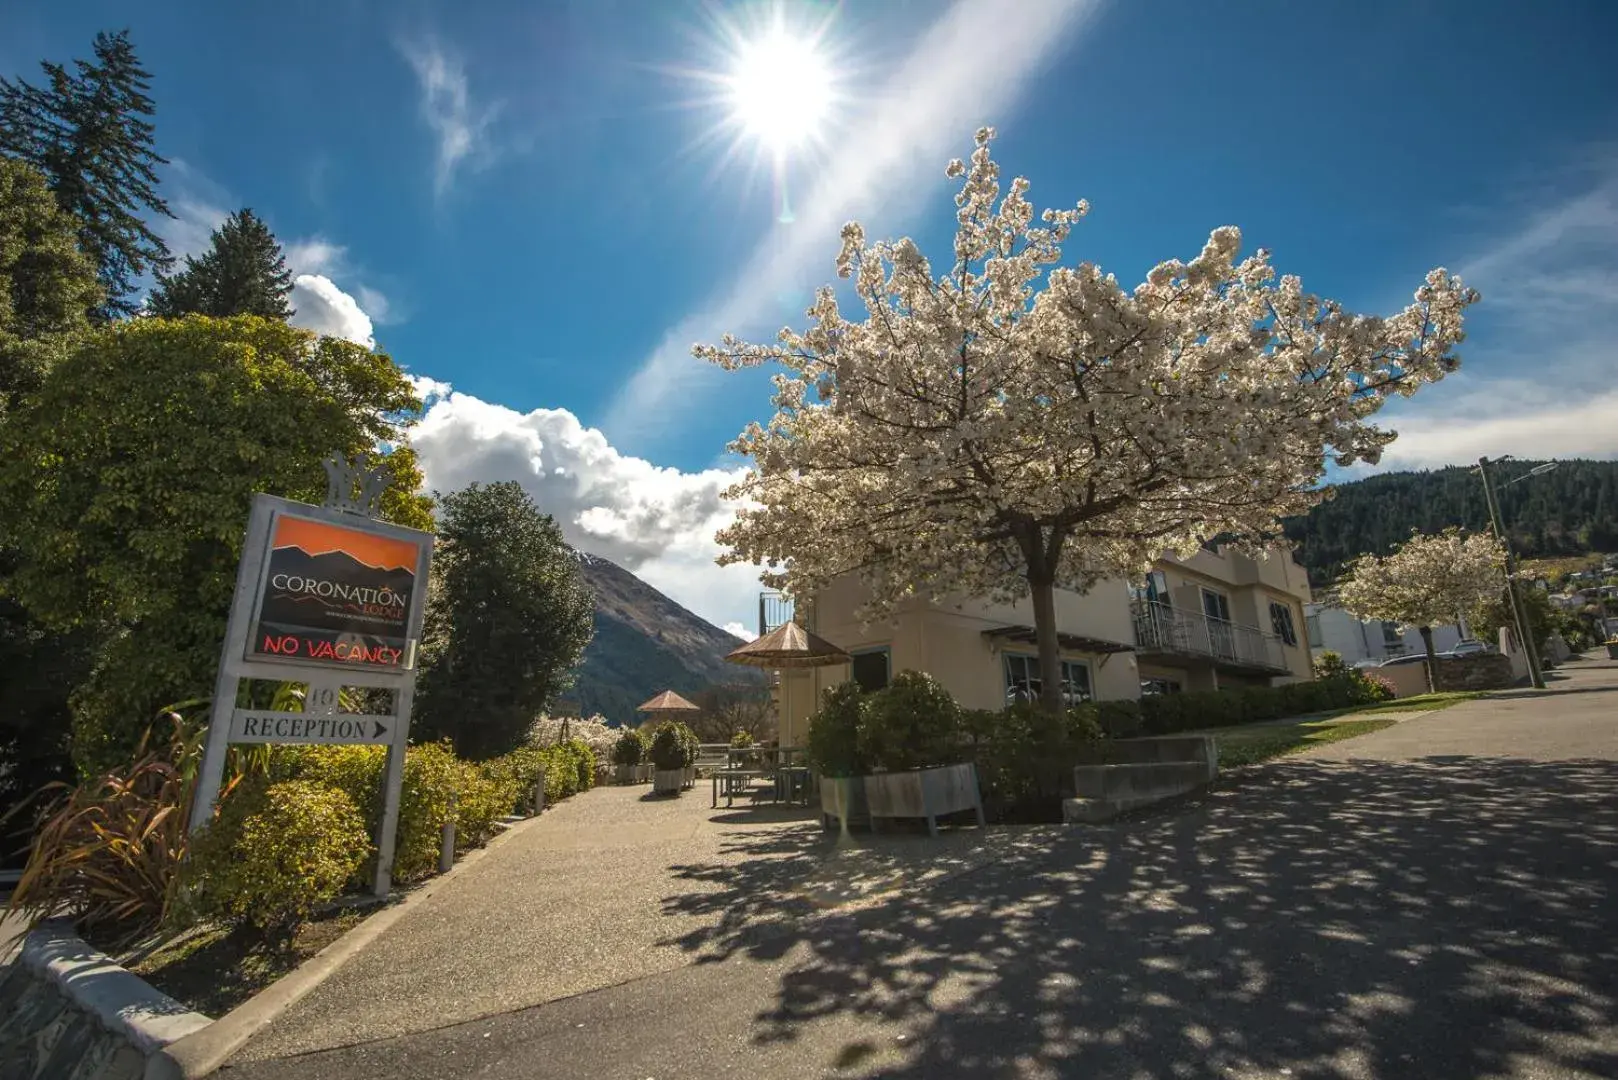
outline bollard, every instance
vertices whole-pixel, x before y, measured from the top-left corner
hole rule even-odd
[[[453,865],[455,854],[455,826],[456,800],[453,793],[450,800],[449,815],[441,828],[441,843],[438,866],[439,873],[447,872]]]
[[[534,787],[532,802],[533,808],[533,816],[537,816],[545,809],[545,775],[542,769]]]

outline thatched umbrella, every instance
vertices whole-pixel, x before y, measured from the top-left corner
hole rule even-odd
[[[674,719],[680,713],[700,711],[700,707],[671,690],[666,690],[639,706],[636,711],[648,713],[655,719]]]
[[[853,658],[840,648],[806,630],[793,621],[789,621],[774,630],[732,651],[726,658],[730,662],[773,670],[794,669],[808,669],[847,663]],[[782,680],[782,711],[790,717],[788,681]]]
[[[730,652],[726,658],[730,662],[775,670],[809,668],[847,663],[852,658],[840,648],[805,630],[794,622],[789,621],[772,631]]]

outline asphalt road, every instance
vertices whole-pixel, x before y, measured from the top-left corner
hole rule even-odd
[[[712,925],[688,944],[695,962],[547,1004],[418,1033],[233,1067],[233,1078],[481,1077],[486,1078],[881,1077],[1443,1077],[1618,1077],[1618,664],[1579,667],[1552,692],[1468,703],[1247,774],[1196,803],[1114,826],[1077,830],[898,902],[815,918],[750,918],[750,861],[726,861],[723,879],[739,915]],[[664,905],[671,917],[716,903],[711,880]]]

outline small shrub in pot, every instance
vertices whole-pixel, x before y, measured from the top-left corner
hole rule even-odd
[[[863,712],[858,729],[858,744],[861,756],[870,766],[888,771],[899,771],[952,764],[961,761],[961,710],[939,681],[927,673],[903,670],[895,675],[888,686],[872,695]]]
[[[807,740],[807,754],[812,765],[822,775],[828,777],[849,777],[861,775],[866,771],[866,764],[861,751],[859,735],[866,704],[865,695],[857,683],[849,681],[823,690],[821,707],[810,719]]]

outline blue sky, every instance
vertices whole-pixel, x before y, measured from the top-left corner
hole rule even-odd
[[[1195,255],[1212,227],[1234,223],[1312,289],[1368,310],[1399,307],[1431,265],[1449,265],[1482,289],[1461,374],[1389,413],[1402,434],[1388,465],[1424,466],[1500,453],[1618,456],[1618,34],[1618,6],[1596,0],[1538,5],[1456,0],[1342,3],[867,0],[782,4],[788,25],[814,30],[837,75],[839,104],[814,145],[787,158],[784,183],[795,220],[780,223],[781,190],[753,140],[737,136],[709,77],[734,66],[735,40],[768,18],[759,3],[612,0],[512,3],[52,4],[0,0],[0,72],[34,74],[38,59],[84,55],[95,30],[128,26],[154,81],[159,149],[173,160],[162,188],[180,218],[163,226],[176,249],[195,250],[224,212],[247,204],[265,216],[294,256],[300,316],[319,328],[374,340],[414,373],[443,383],[418,437],[432,486],[521,478],[581,546],[618,560],[716,622],[747,621],[753,584],[745,568],[713,569],[712,525],[724,519],[725,442],[768,408],[766,377],[705,371],[687,350],[728,330],[759,337],[798,317],[812,287],[830,279],[838,224],[857,216],[874,235],[912,234],[926,252],[947,249],[954,221],[944,161],[967,152],[976,125],[994,123],[1003,167],[1031,178],[1038,205],[1093,204],[1067,249],[1132,281],[1161,258]]]

